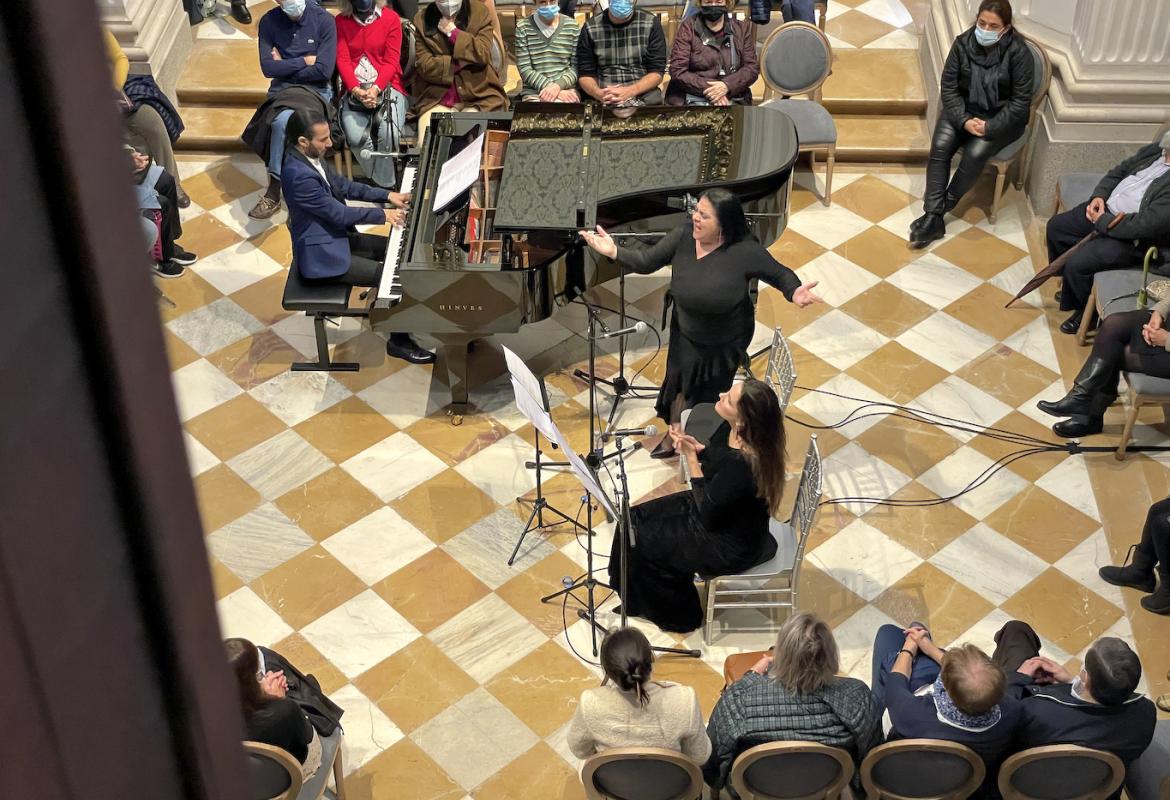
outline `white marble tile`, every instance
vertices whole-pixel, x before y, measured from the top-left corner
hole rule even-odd
[[[877,501],[886,499],[910,482],[911,478],[877,457],[869,453],[854,442],[850,442],[823,460],[823,491],[825,499],[859,498],[850,502],[840,504],[857,514],[861,514],[873,507]]]
[[[469,401],[481,414],[485,414],[514,432],[529,423],[520,412],[515,405],[514,392],[509,379],[504,375],[492,381],[473,388],[469,393]],[[555,408],[568,400],[568,396],[554,386],[546,383],[546,391],[551,409]]]
[[[1049,427],[1059,419],[1045,413],[1036,406],[1040,400],[1056,401],[1064,397],[1067,392],[1063,378],[1059,378],[1036,395],[1017,407],[1022,414],[1037,422],[1045,427]],[[1060,441],[1054,434],[1049,437],[1051,441]]]
[[[854,45],[844,40],[836,38],[835,36],[827,35],[827,37],[834,52],[842,50],[848,50],[857,49]]]
[[[191,267],[198,275],[206,280],[222,293],[229,295],[282,270],[282,266],[249,241],[243,241],[203,257]]]
[[[997,608],[961,635],[955,638],[954,643],[973,643],[989,655],[993,655],[995,648],[995,635],[1012,617],[1001,609]],[[1070,654],[1038,634],[1041,641],[1040,653],[1045,656],[1063,664],[1071,658]]]
[[[547,637],[537,629],[524,617],[496,594],[489,594],[428,634],[428,638],[472,677],[484,684],[501,671],[515,663],[546,641]]]
[[[328,470],[334,465],[330,460],[291,429],[285,431],[228,460],[228,466],[260,493],[265,499],[273,500]]]
[[[830,306],[839,307],[867,289],[879,282],[879,278],[845,258],[832,251],[827,251],[795,271],[803,283],[819,282],[815,291]]]
[[[217,602],[217,614],[221,633],[224,638],[245,638],[257,645],[270,647],[293,633],[293,629],[269,606],[247,586],[238,589]]]
[[[233,26],[225,19],[218,17],[211,19],[206,19],[200,24],[196,26],[196,38],[200,40],[234,40],[245,42],[252,40],[249,35]]]
[[[896,338],[899,343],[946,370],[954,372],[996,344],[994,339],[940,311],[929,317]]]
[[[189,203],[188,207],[179,209],[179,217],[181,223],[185,223],[205,213],[207,210],[192,201]]]
[[[195,477],[219,464],[220,460],[206,447],[188,432],[184,431],[183,436],[191,476]]]
[[[317,347],[313,320],[303,314],[292,314],[273,324],[270,329],[306,358],[317,359]],[[363,325],[360,319],[352,317],[341,317],[327,322],[325,327],[328,345],[332,347],[346,341],[362,332]]]
[[[795,183],[800,187],[819,191],[819,187],[823,187],[823,164],[819,163],[815,174],[809,170],[807,161],[802,160],[795,168]],[[834,190],[844,188],[865,175],[866,171],[852,168],[848,165],[838,165],[834,173]],[[826,208],[822,205],[814,208]]]
[[[1024,284],[1034,276],[1036,270],[1030,257],[1025,257],[1011,265],[990,280],[991,284],[1013,296],[1022,288]],[[1029,306],[1036,308],[1043,308],[1045,301],[1041,294],[1037,291],[1033,291],[1014,303],[1011,308],[1019,308],[1023,309]]]
[[[234,155],[231,160],[232,165],[250,177],[261,186],[267,186],[270,179],[267,170],[266,162],[259,157],[250,153]],[[267,0],[259,0],[263,3]]]
[[[985,475],[993,464],[992,460],[970,447],[964,446],[918,478],[919,482],[943,498],[958,494]],[[983,483],[950,501],[980,521],[1025,488],[1029,482],[1009,470],[1000,468]]]
[[[1121,562],[1114,561],[1103,531],[1098,530],[1075,547],[1053,565],[1079,583],[1095,592],[1118,607],[1124,609],[1125,605],[1121,588],[1108,583],[1099,576],[1100,567],[1115,565],[1120,566]]]
[[[766,650],[776,644],[776,633],[780,624],[759,611],[752,609],[717,609],[717,620],[721,617],[728,623],[726,627],[714,626],[712,630],[712,640],[710,644],[703,643],[701,628],[684,638],[685,646],[701,650],[701,661],[721,676],[724,662],[728,656],[738,653]],[[744,616],[742,612],[750,612],[754,617]],[[745,630],[732,630],[731,627],[741,627]]]
[[[404,618],[372,590],[367,590],[304,627],[301,632],[309,642],[349,678],[359,675],[387,658],[419,637],[419,632]]]
[[[412,733],[410,738],[454,780],[469,792],[537,743],[540,739],[495,697],[481,687],[467,695]]]
[[[383,501],[388,502],[404,494],[445,469],[446,465],[437,457],[407,434],[400,431],[375,444],[339,465]]]
[[[856,363],[889,341],[887,337],[838,310],[834,309],[793,334],[791,340],[838,369],[844,370]]]
[[[359,392],[359,397],[397,426],[403,428],[437,410],[441,405],[430,393],[432,378],[431,369],[417,365],[409,365],[404,368]]]
[[[249,394],[290,427],[298,424],[344,400],[352,394],[350,390],[325,371],[299,372],[288,371],[252,388]]]
[[[834,377],[819,387],[794,401],[793,405],[826,425],[837,425],[847,419],[851,420],[840,429],[845,435],[856,437],[883,419],[891,410],[887,405],[865,406],[866,403],[890,404],[891,401],[850,376],[842,373]]]
[[[860,676],[868,685],[872,669],[872,657],[874,637],[881,626],[886,624],[903,625],[908,622],[893,619],[873,605],[866,605],[834,629],[834,637],[838,645],[841,672],[854,677]]]
[[[573,754],[568,745],[567,738],[568,732],[571,722],[567,722],[543,740],[576,772],[579,772],[583,762]]]
[[[982,280],[936,255],[928,253],[894,273],[887,281],[937,310],[944,308],[982,284]]]
[[[461,462],[455,469],[500,504],[505,506],[535,487],[535,473],[525,467],[525,462],[534,458],[534,444],[512,433]]]
[[[322,541],[322,547],[369,586],[378,582],[420,557],[435,547],[433,542],[389,507],[383,507]]]
[[[854,8],[859,11],[897,28],[901,28],[912,23],[914,19],[899,0],[868,0]]]
[[[348,684],[330,693],[329,698],[344,710],[343,762],[346,776],[351,774],[388,748],[403,738],[403,734],[386,715],[352,684]]]
[[[243,393],[242,389],[208,361],[200,359],[171,373],[172,385],[174,390],[180,421],[185,422]]]
[[[873,173],[873,177],[877,178],[915,197],[921,197],[925,190],[925,168],[919,167],[907,166],[904,171],[884,173]],[[921,215],[921,202],[916,201],[909,207],[917,209]]]
[[[176,164],[178,168],[180,182],[211,168],[230,161],[226,156],[206,156],[183,153],[176,153]]]
[[[919,48],[920,36],[904,30],[895,30],[865,45],[865,49],[911,50]]]
[[[646,438],[643,447],[625,458],[628,484],[632,503],[636,503],[647,494],[677,475],[679,467],[677,459],[650,459],[650,452],[657,442],[657,438]],[[601,471],[601,486],[615,502],[615,508],[618,502],[619,478],[618,466],[616,460],[609,460],[609,469]],[[656,427],[660,430],[665,428],[659,420]],[[609,447],[605,453],[613,452],[614,448]]]
[[[277,225],[283,225],[288,221],[287,205],[283,204],[280,209],[268,220],[256,220],[248,217],[248,212],[253,208],[266,190],[258,189],[218,207],[212,211],[212,216],[239,235],[249,239]],[[262,184],[267,185],[267,179]]]
[[[910,403],[909,407],[969,423],[968,428],[977,429],[989,427],[1011,412],[1011,407],[952,374],[933,386]],[[943,431],[965,443],[977,434],[950,427],[941,427]]]
[[[507,562],[524,528],[524,523],[508,508],[502,508],[483,518],[442,544],[444,550],[488,586],[495,589],[551,554],[555,549],[540,531],[532,531],[526,536],[513,565],[508,567]],[[576,508],[563,511],[571,515],[575,514]]]
[[[1003,341],[1005,344],[1025,356],[1057,373],[1061,372],[1050,332],[1044,317],[1039,317]]]
[[[1048,565],[1044,560],[982,523],[978,524],[953,541],[929,559],[934,565],[996,605],[1001,604],[1037,577]]]
[[[584,535],[569,542],[560,548],[561,553],[577,564],[582,572],[586,570],[588,562],[587,544],[592,550],[595,575],[599,580],[607,581],[608,560],[616,527],[614,523],[605,521],[604,513],[599,510],[593,513],[593,524],[594,536],[586,538]],[[587,515],[583,511],[580,517],[582,525],[586,524]],[[576,508],[571,512],[576,515]]]
[[[1067,458],[1036,481],[1036,485],[1044,489],[1078,510],[1095,520],[1101,521],[1100,514],[1085,462],[1083,458]]]
[[[818,203],[790,216],[788,227],[826,248],[834,248],[868,229],[872,223],[840,205],[826,207]]]
[[[227,524],[207,536],[207,545],[213,555],[244,582],[248,583],[313,546],[314,540],[292,522],[271,503],[265,503],[247,514]]]
[[[233,301],[225,297],[179,317],[165,324],[167,328],[202,356],[207,356],[250,335],[256,334],[266,329],[263,324]]]
[[[909,227],[912,222],[923,214],[922,200],[915,200],[909,205],[878,223],[883,228],[896,235],[909,241]],[[960,218],[948,213],[945,217],[946,230],[948,238],[971,227],[971,224]]]
[[[870,602],[922,562],[921,558],[862,520],[857,519],[807,555],[810,562],[861,597]],[[876,627],[869,636],[876,632]]]

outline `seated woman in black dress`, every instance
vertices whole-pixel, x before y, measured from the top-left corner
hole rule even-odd
[[[741,203],[726,189],[712,189],[701,196],[689,223],[676,229],[648,249],[620,248],[599,225],[596,232],[580,231],[580,235],[589,247],[638,273],[649,274],[669,264],[673,267],[668,296],[673,304],[665,377],[656,405],[657,413],[667,424],[677,422],[682,409],[713,401],[731,382],[738,368],[747,363],[747,349],[754,332],[755,311],[748,293],[751,279],[758,278],[780,290],[787,299],[801,308],[822,300],[811,291],[818,283],[802,284],[795,273],[778,262],[749,232]],[[669,435],[657,447],[651,457],[662,458],[676,454]]]
[[[729,424],[719,426],[706,445],[672,427],[671,433],[676,445],[688,462],[692,489],[632,506],[631,517],[636,546],[628,549],[627,586],[621,586],[620,537],[616,536],[609,563],[610,583],[622,598],[627,614],[648,619],[665,631],[688,633],[702,625],[703,615],[693,577],[735,574],[769,560],[776,552],[776,543],[769,531],[769,521],[780,503],[784,484],[785,434],[777,396],[764,382],[753,379],[735,383],[720,395],[714,411]]]

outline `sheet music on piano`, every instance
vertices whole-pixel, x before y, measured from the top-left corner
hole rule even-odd
[[[402,296],[401,286],[398,276],[398,267],[401,260],[406,226],[396,225],[391,229],[374,307],[385,308],[401,300]],[[414,165],[404,168],[400,191],[407,195],[413,191],[417,170]]]
[[[462,193],[471,187],[478,180],[487,132],[485,130],[471,143],[442,165],[435,192],[433,207],[434,212],[440,212]]]

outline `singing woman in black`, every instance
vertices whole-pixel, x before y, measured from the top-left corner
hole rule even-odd
[[[609,564],[610,583],[620,595],[627,614],[648,619],[665,631],[688,633],[702,625],[703,614],[693,578],[736,574],[773,558],[777,545],[769,530],[769,520],[780,504],[784,480],[785,438],[782,415],[775,392],[760,380],[737,382],[720,395],[714,411],[728,424],[720,426],[705,445],[674,427],[670,431],[676,447],[687,460],[691,478],[691,489],[635,505],[630,509],[635,546],[628,548],[626,587],[621,585],[620,535],[615,537]]]
[[[737,369],[747,363],[747,349],[754,332],[755,310],[749,296],[750,280],[758,278],[780,290],[787,299],[801,308],[822,300],[812,292],[816,281],[803,285],[795,273],[775,260],[765,247],[750,235],[740,200],[725,189],[714,189],[702,194],[689,223],[675,229],[649,249],[620,248],[599,225],[596,232],[581,231],[582,240],[598,253],[617,260],[636,273],[650,274],[670,263],[672,272],[669,294],[673,304],[665,377],[656,404],[657,414],[668,424],[677,422],[681,410],[702,403],[712,403],[730,385]],[[675,455],[669,435],[656,447],[652,457],[661,458]]]

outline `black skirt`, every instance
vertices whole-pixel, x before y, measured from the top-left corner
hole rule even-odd
[[[752,334],[750,330],[736,339],[722,345],[707,345],[694,342],[679,329],[674,314],[670,324],[670,335],[664,379],[655,406],[657,415],[668,424],[678,421],[671,418],[673,404],[678,397],[682,397],[684,410],[702,403],[715,403],[720,393],[729,389],[739,367],[747,365],[747,350]]]

